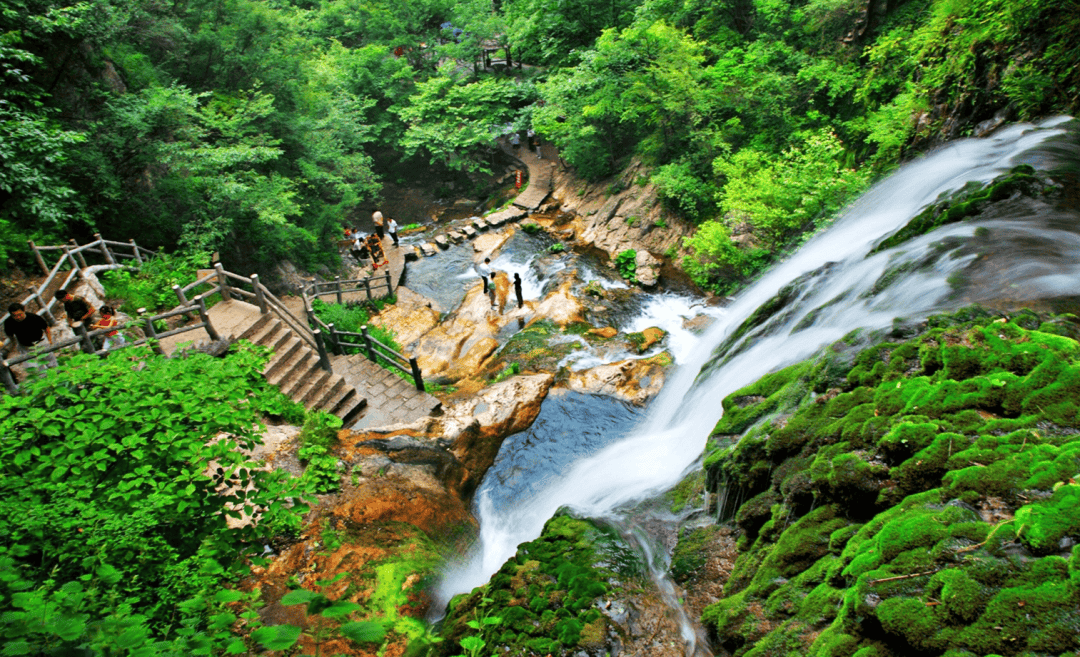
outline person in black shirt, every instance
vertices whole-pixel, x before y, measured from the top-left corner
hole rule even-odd
[[[73,324],[79,322],[87,323],[94,313],[94,308],[82,297],[73,295],[68,291],[61,289],[54,294],[55,298],[63,303],[69,324]]]
[[[520,309],[523,305],[523,299],[522,280],[519,273],[514,273],[514,280],[513,284],[518,306]]]
[[[26,312],[24,306],[19,303],[12,303],[8,308],[10,316],[4,323],[4,331],[13,340],[18,354],[23,355],[27,354],[30,348],[41,342],[43,338],[47,338],[50,345],[52,342],[51,328],[43,318],[36,314]],[[50,354],[50,362],[55,366],[55,355]]]

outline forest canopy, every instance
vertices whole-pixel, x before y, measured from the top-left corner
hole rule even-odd
[[[640,157],[669,210],[700,224],[699,233],[686,241],[684,267],[706,288],[722,291],[737,283],[830,216],[875,177],[925,146],[974,133],[981,121],[1025,119],[1077,109],[1080,48],[1072,38],[1080,24],[1075,0],[910,0],[893,4],[874,0],[627,0],[569,3],[552,0],[429,0],[189,1],[165,4],[134,0],[65,3],[43,0],[0,0],[0,268],[27,263],[26,239],[52,244],[99,232],[152,247],[219,253],[236,270],[268,271],[286,257],[307,268],[337,264],[332,242],[343,227],[377,206],[384,183],[404,180],[404,172],[431,169],[469,181],[490,169],[497,139],[509,129],[535,128],[558,148],[565,163],[586,179],[603,179]],[[730,234],[739,226],[752,228],[753,243],[732,244]]]

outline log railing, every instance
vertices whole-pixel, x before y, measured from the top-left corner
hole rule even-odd
[[[363,348],[370,359],[377,363],[381,361],[413,377],[417,390],[424,390],[422,376],[415,358],[407,358],[369,335],[366,325],[360,333],[337,331],[317,318],[311,309],[310,299],[333,294],[340,305],[344,294],[363,291],[368,300],[381,296],[392,296],[394,289],[389,271],[374,277],[311,283],[301,289],[307,322],[295,317],[280,300],[260,282],[257,274],[246,277],[226,271],[219,262],[212,270],[186,286],[173,285],[180,306],[166,312],[147,316],[144,309],[138,309],[140,317],[121,326],[89,331],[80,323],[75,323],[76,337],[32,349],[29,354],[0,362],[0,379],[11,394],[19,392],[9,367],[77,345],[82,351],[101,355],[108,352],[95,348],[92,338],[102,336],[112,331],[141,326],[147,336],[117,347],[148,346],[159,354],[163,353],[158,340],[203,328],[213,341],[220,339],[210,320],[207,309],[207,298],[219,293],[222,300],[241,298],[249,300],[259,307],[261,314],[273,313],[301,339],[318,352],[321,368],[333,372],[324,335],[329,337],[331,348],[341,355],[346,347]],[[38,311],[52,327],[57,323],[51,310],[56,302],[51,293],[53,284],[62,279],[55,289],[66,289],[84,269],[108,270],[128,267],[122,260],[140,265],[158,254],[136,245],[133,239],[127,243],[105,240],[97,233],[95,241],[82,245],[75,242],[58,246],[40,246],[29,243],[37,261],[47,277],[39,288],[30,287],[30,293],[22,302],[29,312]],[[153,322],[181,315],[191,318],[196,313],[201,321],[160,333],[156,332]],[[58,252],[59,256],[50,270],[45,259]],[[105,261],[91,266],[90,261]],[[196,295],[189,300],[189,295],[196,290]],[[10,316],[5,313],[0,322]],[[356,338],[363,342],[349,342]]]

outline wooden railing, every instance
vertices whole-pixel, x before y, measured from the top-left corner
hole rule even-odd
[[[120,329],[142,326],[147,336],[118,347],[149,345],[158,355],[163,353],[157,341],[177,334],[202,329],[214,340],[221,339],[208,318],[206,299],[214,294],[220,294],[222,300],[241,298],[252,301],[263,314],[274,313],[287,327],[318,352],[321,368],[332,373],[332,367],[324,335],[329,335],[334,353],[343,354],[345,347],[363,348],[374,363],[384,362],[412,376],[418,390],[424,391],[423,379],[415,358],[407,358],[369,335],[365,326],[360,333],[337,331],[317,318],[312,311],[309,299],[333,294],[340,305],[344,294],[363,291],[368,299],[385,288],[388,297],[394,291],[389,270],[382,276],[310,284],[301,289],[307,322],[295,317],[280,300],[260,282],[257,274],[246,277],[226,271],[219,262],[213,269],[186,286],[172,286],[180,305],[164,313],[144,317],[145,309],[139,309],[139,319],[125,323]],[[48,323],[55,326],[56,322],[51,310],[56,299],[44,299],[39,291],[46,291],[66,265],[72,269],[57,289],[65,288],[89,266],[86,256],[101,257],[107,262],[102,269],[125,268],[119,260],[134,260],[139,264],[157,254],[137,246],[132,239],[128,244],[108,241],[96,235],[97,241],[84,245],[40,246],[30,243],[37,261],[48,276],[39,289],[31,288],[31,294],[22,302],[29,312],[35,302]],[[2,361],[0,377],[10,393],[17,393],[10,366],[77,345],[86,353],[105,354],[105,350],[96,350],[91,339],[119,329],[115,327],[88,332],[81,323],[75,323],[76,337],[33,349],[29,354]],[[201,321],[157,334],[152,322],[180,315],[188,317],[198,313]],[[63,252],[51,270],[46,266],[45,253]],[[349,338],[360,338],[362,343],[349,342]],[[188,296],[196,290],[198,294],[189,301]]]
[[[121,261],[134,261],[139,265],[156,256],[156,252],[137,246],[133,239],[126,243],[105,240],[97,233],[95,241],[79,246],[73,238],[69,244],[54,246],[38,246],[32,241],[28,242],[38,263],[46,277],[40,286],[29,286],[29,294],[20,301],[27,311],[39,314],[53,327],[58,323],[52,311],[58,302],[52,295],[56,290],[68,288],[76,278],[82,275],[82,270],[91,267],[91,262],[103,269],[123,268]],[[46,255],[50,260],[55,252],[60,254],[50,269],[46,262]],[[11,315],[5,311],[0,319],[1,324]],[[6,348],[14,343],[5,339],[2,345]]]
[[[139,309],[139,318],[125,323],[121,326],[92,330],[88,330],[82,322],[77,322],[72,325],[76,335],[68,339],[55,341],[46,346],[32,348],[27,354],[0,361],[0,378],[9,393],[18,394],[19,390],[11,371],[11,366],[51,354],[77,345],[84,353],[102,355],[106,354],[113,350],[97,349],[94,345],[93,338],[105,336],[109,333],[129,328],[143,328],[145,335],[141,338],[118,345],[116,349],[139,346],[148,346],[159,355],[165,355],[158,340],[192,331],[203,329],[214,340],[222,339],[211,324],[204,296],[200,295],[194,298],[191,305],[174,309],[160,314],[145,315],[145,309]],[[199,315],[200,322],[186,325],[160,333],[155,332],[154,322],[167,319],[174,316],[195,313]]]

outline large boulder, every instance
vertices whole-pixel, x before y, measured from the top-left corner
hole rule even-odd
[[[610,396],[638,406],[643,406],[663,388],[666,372],[672,362],[671,358],[665,353],[645,360],[628,360],[570,373],[564,385],[569,389],[580,392]]]
[[[401,347],[408,348],[439,324],[440,313],[433,308],[433,301],[412,291],[405,287],[397,287],[397,302],[371,318],[371,324],[393,330]]]

